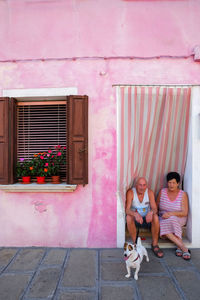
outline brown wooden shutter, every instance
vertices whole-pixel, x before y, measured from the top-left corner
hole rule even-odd
[[[9,154],[9,98],[0,98],[0,184],[8,184],[9,182],[9,172],[8,168]]]
[[[16,169],[17,155],[17,109],[17,100],[13,98],[10,98],[9,102],[10,106],[9,125],[9,149],[10,163],[9,167],[10,175],[10,182],[8,183],[12,184],[17,181],[15,174]]]
[[[6,184],[13,183],[14,181],[13,170],[14,170],[15,152],[15,137],[14,133],[15,129],[15,101],[14,99],[4,98],[0,98],[0,184]]]
[[[67,99],[67,168],[68,172],[67,177],[67,183],[72,184],[83,184],[83,185],[88,183],[88,96],[68,96]]]

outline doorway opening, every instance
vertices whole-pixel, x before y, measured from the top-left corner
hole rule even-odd
[[[193,191],[196,185],[199,185],[192,176],[195,171],[192,164],[195,158],[196,162],[196,168],[200,168],[198,155],[200,148],[198,126],[194,120],[196,115],[200,116],[200,86],[164,86],[117,86],[117,142],[118,170],[117,211],[117,246],[121,248],[125,239],[125,197],[127,189],[133,186],[135,177],[139,176],[143,176],[147,178],[149,185],[156,195],[160,189],[165,186],[165,175],[170,171],[175,171],[180,172],[184,189],[188,194],[190,209],[185,236],[190,243],[196,234],[192,228],[197,220],[194,218],[193,207],[199,206],[193,201]],[[194,147],[195,139],[198,139],[198,144]],[[200,239],[197,243],[200,243]]]

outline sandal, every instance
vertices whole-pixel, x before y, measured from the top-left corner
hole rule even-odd
[[[175,255],[178,257],[182,257],[183,253],[181,249],[177,248],[175,251]]]
[[[155,256],[159,258],[162,258],[164,255],[163,251],[160,249],[158,245],[153,246],[152,244],[151,247],[151,248]],[[161,254],[163,255],[158,255]]]
[[[191,258],[191,251],[189,250],[185,252],[183,252],[182,257],[184,260],[190,260]]]

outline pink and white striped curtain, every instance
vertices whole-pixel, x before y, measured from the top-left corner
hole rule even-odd
[[[148,181],[149,187],[157,194],[160,189],[165,183],[166,174],[171,171],[177,171],[182,177],[184,173],[187,153],[188,129],[189,125],[190,103],[191,88],[183,87],[165,87],[153,86],[149,87],[141,86],[129,86],[123,87],[118,87],[118,168],[118,191],[125,204],[125,196],[127,189],[131,187],[136,177],[144,176]]]

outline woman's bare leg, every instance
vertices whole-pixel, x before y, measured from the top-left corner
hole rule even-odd
[[[170,240],[180,249],[184,252],[188,252],[188,248],[186,247],[185,246],[182,240],[183,239],[181,239],[173,234],[174,233],[169,233],[171,234],[166,234],[166,237]]]

